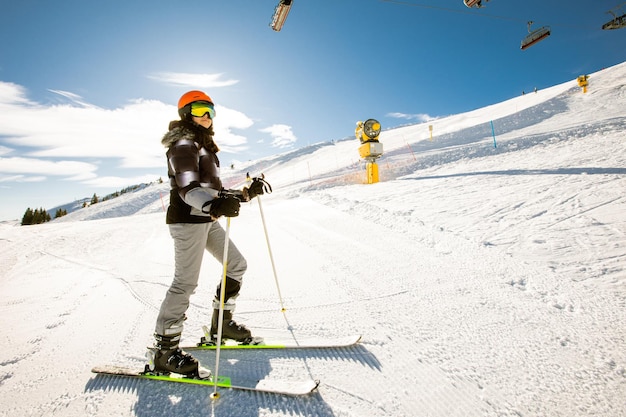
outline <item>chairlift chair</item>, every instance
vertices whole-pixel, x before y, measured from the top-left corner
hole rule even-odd
[[[464,4],[469,8],[471,8],[476,7],[474,8],[479,8],[483,7],[482,2],[483,0],[463,0]],[[484,0],[485,2],[490,1],[488,0]]]
[[[278,4],[275,9],[274,14],[270,26],[274,31],[280,31],[282,28],[288,15],[292,5],[292,0],[280,0]]]
[[[538,29],[531,31],[531,26],[533,22],[529,20],[528,25],[528,30],[529,34],[522,40],[521,45],[521,50],[524,50],[530,47],[551,35],[550,26],[544,26]]]
[[[611,11],[607,12],[614,16],[614,18],[610,21],[604,24],[602,27],[603,30],[613,30],[622,28],[626,27],[626,14],[624,14],[618,17],[616,14]]]

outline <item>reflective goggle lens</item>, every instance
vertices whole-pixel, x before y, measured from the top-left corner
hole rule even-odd
[[[212,120],[215,116],[215,112],[213,104],[206,102],[195,102],[191,104],[191,115],[195,117],[203,117],[207,112]]]

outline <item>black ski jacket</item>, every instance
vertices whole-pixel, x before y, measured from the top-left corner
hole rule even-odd
[[[161,142],[167,149],[168,175],[171,187],[170,196],[170,204],[167,211],[166,224],[181,223],[201,223],[210,222],[214,219],[209,215],[210,201],[217,197],[222,187],[220,176],[220,164],[217,156],[218,148],[213,141],[212,129],[207,129],[186,121],[172,121],[169,126],[169,130],[163,137]]]

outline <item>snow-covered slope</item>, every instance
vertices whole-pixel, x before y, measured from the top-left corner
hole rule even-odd
[[[626,199],[626,133],[626,63],[591,75],[589,92],[584,95],[573,81],[467,113],[382,132],[385,154],[379,162],[382,182],[367,186],[356,140],[327,142],[223,171],[227,186],[241,186],[246,173],[264,173],[276,191],[261,199],[287,315],[282,315],[257,201],[245,206],[240,216],[232,220],[231,235],[250,263],[235,316],[260,335],[291,329],[293,336],[363,334],[362,344],[353,348],[303,351],[223,352],[220,370],[264,378],[321,379],[320,391],[303,399],[225,391],[219,401],[211,404],[206,388],[92,376],[91,366],[107,363],[140,367],[152,334],[156,314],[173,274],[172,245],[162,211],[168,202],[167,185],[155,185],[73,213],[44,225],[25,227],[0,224],[0,312],[4,331],[0,343],[0,416],[460,416],[626,416]],[[185,343],[194,343],[211,314],[210,300],[222,272],[218,262],[206,257],[201,282],[190,307],[184,335]],[[196,355],[207,367],[214,368],[214,353],[200,352]]]

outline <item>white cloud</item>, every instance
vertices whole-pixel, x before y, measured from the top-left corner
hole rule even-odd
[[[162,83],[178,86],[187,86],[197,88],[208,88],[225,87],[237,84],[239,80],[230,79],[228,80],[220,80],[224,73],[208,74],[185,73],[165,72],[161,72],[147,76],[149,78]]]
[[[55,90],[49,89],[47,90],[51,92],[60,95],[81,106],[85,107],[94,108],[98,108],[98,107],[83,101],[82,97],[78,95],[73,93],[60,90]]]
[[[104,176],[91,179],[83,181],[82,182],[87,185],[98,188],[122,188],[127,186],[131,184],[150,183],[155,181],[161,176],[154,174],[156,175],[146,175],[131,177]]]
[[[49,178],[45,176],[34,176],[16,175],[11,176],[0,176],[0,183],[7,182],[25,183],[32,182],[41,182],[45,181]]]
[[[260,130],[261,132],[268,133],[272,136],[273,139],[271,145],[278,148],[285,148],[291,146],[298,140],[292,131],[292,127],[287,125],[281,124],[276,124],[269,127]]]
[[[19,174],[15,177],[27,178],[23,174],[31,174],[49,176],[78,176],[93,175],[97,168],[94,164],[76,161],[50,161],[32,158],[16,157],[4,158],[0,157],[0,173],[13,174]]]
[[[247,129],[252,126],[254,122],[242,112],[216,105],[216,117],[214,121],[215,140],[222,151],[233,153],[239,152],[247,149],[247,138],[233,132],[233,128],[241,130]]]
[[[10,148],[0,145],[0,156],[9,154],[14,151],[12,150],[14,149]]]
[[[31,102],[26,98],[26,90],[21,86],[13,83],[3,82],[0,81],[0,106],[7,104],[27,104]]]
[[[14,158],[4,158],[0,164],[0,174],[43,175],[65,176],[77,181],[96,179],[99,166],[81,161],[86,158],[111,159],[121,168],[137,169],[154,168],[165,169],[165,150],[160,142],[171,120],[178,119],[176,106],[154,100],[138,99],[116,109],[103,109],[85,102],[79,95],[64,91],[50,90],[71,101],[70,104],[44,105],[27,101],[25,90],[16,84],[0,82],[0,138],[4,144],[0,146],[0,156],[14,156]],[[227,152],[238,152],[246,149],[248,141],[246,137],[233,131],[247,129],[253,125],[253,121],[242,112],[216,105],[217,115],[215,122],[216,140],[221,149]],[[76,163],[79,169],[73,169],[70,163]],[[127,178],[125,185],[131,184]]]
[[[89,157],[122,159],[122,166],[133,167],[156,166],[156,157],[162,157],[163,151],[160,141],[169,121],[176,112],[176,108],[156,101],[140,100],[115,110],[100,109],[94,106],[75,107],[70,105],[57,105],[49,107],[25,108],[19,105],[4,109],[0,116],[0,135],[4,136],[4,142],[13,146],[15,153],[20,148],[23,156],[42,158],[82,158]]]
[[[20,182],[25,181],[25,176],[23,175],[3,176],[0,175],[0,183],[7,182]]]
[[[31,176],[29,177],[24,177],[23,179],[16,181],[19,182],[42,182],[48,179],[44,176]]]
[[[396,112],[392,112],[387,114],[388,117],[404,119],[409,120],[417,120],[421,122],[425,122],[430,121],[436,119],[435,117],[431,117],[430,115],[426,114],[408,114]]]

